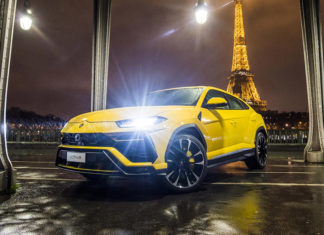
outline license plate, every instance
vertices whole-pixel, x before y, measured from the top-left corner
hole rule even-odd
[[[74,162],[85,163],[86,159],[86,153],[78,152],[69,152],[68,150],[67,155],[67,161],[72,162]]]

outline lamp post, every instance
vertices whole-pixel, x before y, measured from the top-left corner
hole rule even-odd
[[[29,0],[25,0],[24,3],[24,8],[22,16],[20,18],[20,25],[23,30],[29,30],[31,28],[32,24],[32,18],[31,16],[32,14],[30,1]]]
[[[195,7],[195,17],[198,24],[202,24],[206,23],[208,15],[208,8],[206,3],[205,0],[198,0]]]

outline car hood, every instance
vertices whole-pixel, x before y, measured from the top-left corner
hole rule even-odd
[[[188,110],[196,108],[192,106],[144,106],[142,107],[133,107],[117,108],[98,111],[86,113],[73,118],[68,122],[73,123],[78,123],[86,121],[91,123],[96,122],[108,122],[143,117],[158,116],[162,116],[166,117],[167,113],[172,112]]]

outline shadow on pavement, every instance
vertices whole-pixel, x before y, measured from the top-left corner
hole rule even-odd
[[[160,199],[168,194],[160,185],[152,180],[138,179],[109,179],[108,183],[96,183],[89,181],[85,181],[68,188],[65,188],[62,192],[62,196],[67,198],[71,198],[76,197],[80,199],[81,198],[85,200],[96,201],[112,201],[116,202],[137,201],[147,201]]]

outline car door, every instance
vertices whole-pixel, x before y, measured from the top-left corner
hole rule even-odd
[[[210,158],[223,154],[228,153],[232,145],[235,143],[233,137],[234,124],[231,117],[231,112],[228,105],[223,107],[210,109],[206,108],[207,102],[212,98],[216,97],[225,98],[225,94],[223,92],[216,90],[209,90],[207,93],[205,98],[202,104],[201,115],[201,121],[208,134],[206,139],[209,143],[207,151],[207,157]]]
[[[240,100],[233,96],[225,93],[225,97],[229,105],[229,109],[231,112],[231,116],[230,120],[232,121],[234,130],[233,131],[232,135],[233,141],[233,148],[236,150],[252,147],[251,146],[247,144],[250,143],[249,123],[250,119],[251,111],[250,113],[249,107]]]

